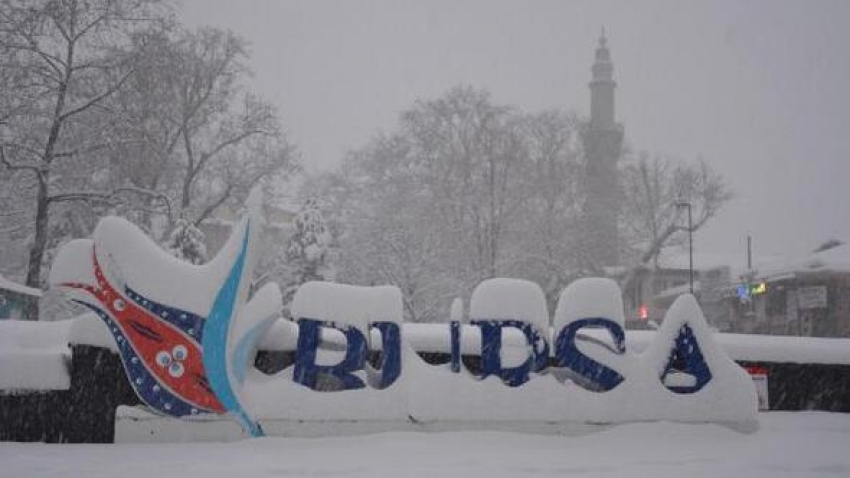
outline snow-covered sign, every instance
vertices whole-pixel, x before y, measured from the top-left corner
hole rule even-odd
[[[759,410],[769,410],[769,405],[768,370],[762,367],[752,366],[747,368],[751,376],[757,392]]]
[[[797,289],[797,295],[798,305],[800,309],[806,309],[823,308],[827,306],[827,290],[826,286],[810,286],[808,287],[802,287]]]
[[[471,296],[470,317],[480,339],[480,372],[463,367],[462,328],[456,320],[446,325],[451,337],[451,363],[434,367],[421,360],[402,336],[402,296],[397,286],[365,287],[311,281],[299,287],[290,306],[297,343],[294,366],[269,376],[250,366],[259,340],[280,315],[281,295],[277,284],[269,284],[249,295],[262,221],[258,195],[251,195],[246,216],[216,258],[201,266],[176,260],[128,222],[115,218],[102,219],[90,239],[71,241],[60,250],[51,270],[50,283],[98,314],[113,336],[130,383],[144,404],[157,413],[175,417],[215,414],[231,414],[252,437],[262,435],[262,421],[302,423],[367,422],[390,429],[448,423],[481,427],[489,423],[615,423],[652,420],[726,423],[751,428],[757,423],[757,398],[751,378],[718,347],[693,296],[683,295],[671,306],[652,344],[638,355],[625,348],[623,303],[618,285],[609,279],[593,278],[578,280],[562,291],[551,328],[545,297],[538,285],[519,279],[492,279],[481,283]],[[523,337],[524,348],[502,347],[508,335]],[[606,335],[589,340],[582,331],[599,329]]]

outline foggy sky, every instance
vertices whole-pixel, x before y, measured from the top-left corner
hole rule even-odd
[[[700,155],[725,177],[736,196],[712,223],[695,235],[695,250],[738,254],[743,265],[746,234],[753,235],[756,254],[799,254],[832,237],[850,242],[850,1],[643,1],[637,2],[480,0],[476,1],[351,0],[347,1],[185,0],[179,16],[190,25],[206,24],[230,28],[251,42],[252,89],[278,105],[286,132],[299,148],[308,172],[327,170],[338,164],[348,149],[361,147],[379,131],[393,130],[398,114],[419,99],[435,98],[457,84],[467,84],[491,91],[495,102],[512,104],[526,111],[564,107],[588,115],[590,68],[601,25],[605,26],[615,67],[618,119],[625,127],[625,142],[631,149],[692,159]]]

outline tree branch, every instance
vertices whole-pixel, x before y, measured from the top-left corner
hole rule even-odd
[[[81,154],[86,154],[102,150],[110,146],[106,144],[97,144],[84,148],[77,148],[72,150],[59,152],[52,155],[54,159],[77,156]]]
[[[227,147],[235,145],[247,138],[254,135],[267,134],[269,133],[260,129],[255,129],[253,130],[247,130],[222,142],[210,151],[202,154],[198,162],[197,168],[198,170],[202,169],[204,164]]]
[[[28,153],[33,156],[40,159],[43,157],[41,152],[23,144],[12,142],[7,142],[5,147],[21,151]]]
[[[109,3],[105,8],[103,13],[90,22],[89,24],[84,26],[74,37],[73,40],[77,41],[84,36],[90,30],[102,22],[107,19],[110,14]]]
[[[20,170],[28,170],[34,172],[38,177],[40,181],[42,178],[42,174],[41,167],[37,164],[14,164],[10,162],[6,156],[4,148],[0,146],[0,162],[8,169],[13,171]]]
[[[62,114],[58,120],[63,121],[70,117],[83,112],[106,98],[114,93],[123,86],[123,85],[135,72],[135,70],[131,70],[114,85],[101,94],[81,105],[80,106]]]
[[[23,36],[29,44],[7,44],[6,47],[12,49],[28,51],[37,55],[60,77],[63,75],[63,69],[59,67],[64,67],[65,63],[61,58],[46,52],[40,49],[36,41],[32,38],[28,36]]]
[[[226,188],[223,194],[215,201],[207,206],[198,217],[194,222],[194,226],[199,226],[202,221],[208,217],[229,198],[231,194],[233,189],[233,185],[229,184]]]
[[[54,195],[47,198],[48,203],[76,201],[96,201],[105,202],[109,204],[114,204],[113,200],[122,193],[133,193],[154,198],[162,201],[165,206],[168,217],[171,218],[172,214],[172,207],[169,198],[164,194],[146,189],[130,186],[123,186],[107,192],[95,191],[79,191]]]

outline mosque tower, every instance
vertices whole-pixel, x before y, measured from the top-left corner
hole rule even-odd
[[[603,28],[595,54],[595,60],[592,67],[592,80],[589,84],[591,95],[590,120],[583,130],[581,135],[585,152],[586,166],[585,173],[586,201],[583,212],[584,216],[583,227],[585,257],[588,267],[598,271],[605,267],[620,266],[618,219],[620,210],[621,196],[618,173],[618,161],[621,155],[624,131],[622,126],[615,121],[615,90],[616,84],[613,80],[613,66]]]

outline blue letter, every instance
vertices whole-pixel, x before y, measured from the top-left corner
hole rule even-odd
[[[293,376],[294,381],[317,391],[358,389],[365,386],[362,380],[351,373],[363,369],[366,356],[366,339],[358,329],[348,326],[339,326],[333,322],[329,322],[303,318],[298,320],[299,334]],[[324,366],[316,364],[316,354],[320,344],[320,337],[321,327],[333,328],[343,333],[346,338],[346,354],[343,360],[336,365]],[[330,387],[324,386],[319,386],[319,379],[332,381]]]
[[[498,375],[504,383],[512,387],[517,387],[528,381],[530,372],[544,370],[548,364],[549,354],[549,346],[545,338],[529,323],[516,320],[476,320],[471,323],[480,327],[482,336],[481,366],[482,372],[482,378],[492,375]],[[521,366],[510,368],[503,368],[501,363],[502,327],[513,327],[521,330],[532,349],[531,355]]]
[[[662,381],[668,389],[676,393],[685,394],[697,392],[705,386],[712,378],[712,374],[705,361],[698,343],[691,327],[687,324],[683,324],[676,338],[674,347],[670,352],[669,358],[661,377]],[[665,382],[667,378],[673,371],[683,374],[688,374],[694,378],[694,384],[669,385]]]
[[[579,351],[575,343],[577,332],[584,327],[600,327],[606,329],[611,335],[615,344],[615,353],[621,354],[625,352],[625,336],[622,327],[612,320],[604,318],[587,318],[571,322],[561,330],[556,340],[555,362],[557,367],[565,367],[576,373],[580,379],[577,383],[587,389],[595,391],[608,391],[620,384],[624,377],[612,369],[586,356]]]
[[[454,320],[450,322],[450,334],[451,356],[450,368],[452,372],[459,373],[461,369],[462,358],[461,339],[461,325],[459,321]]]
[[[379,372],[377,383],[370,381],[370,386],[378,389],[382,389],[386,388],[396,381],[401,372],[401,358],[400,329],[399,324],[392,322],[387,322],[383,321],[371,323],[369,327],[378,329],[381,334],[382,351],[379,367],[373,371]]]

